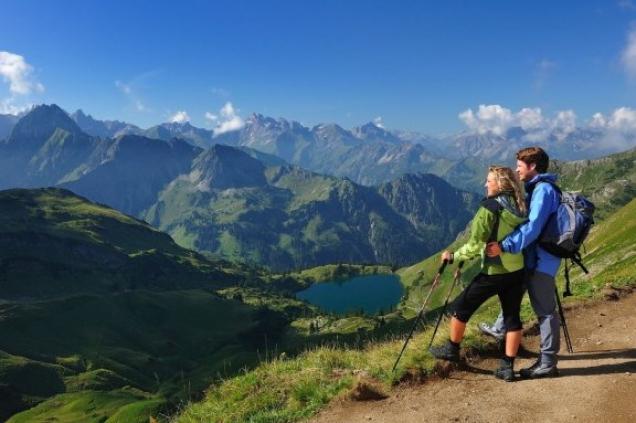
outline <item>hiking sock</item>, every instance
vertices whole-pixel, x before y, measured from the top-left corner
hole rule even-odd
[[[451,344],[453,348],[459,349],[460,347],[460,343],[454,342],[453,341],[449,339],[450,346]]]
[[[502,359],[505,363],[510,365],[511,368],[514,367],[514,362],[516,357],[510,357],[506,355],[504,355]]]

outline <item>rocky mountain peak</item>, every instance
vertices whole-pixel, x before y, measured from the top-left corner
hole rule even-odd
[[[7,142],[10,148],[26,151],[30,151],[38,149],[59,129],[66,131],[76,136],[85,136],[81,129],[65,111],[55,104],[49,105],[40,105],[35,107],[18,121],[13,128]]]
[[[198,156],[194,161],[190,175],[190,181],[196,185],[199,190],[206,191],[217,189],[238,188],[267,185],[267,181],[264,174],[265,166],[258,160],[253,158],[246,153],[236,148],[224,145],[218,144],[213,146]]]

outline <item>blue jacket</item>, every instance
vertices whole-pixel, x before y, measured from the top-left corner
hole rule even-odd
[[[523,250],[526,269],[538,271],[555,277],[562,259],[549,253],[537,245],[537,241],[550,215],[556,211],[560,201],[559,194],[550,183],[538,183],[542,181],[556,182],[556,175],[546,173],[537,175],[530,181],[525,184],[526,192],[526,200],[529,211],[527,223],[521,225],[501,242],[502,250],[509,253],[518,253]]]

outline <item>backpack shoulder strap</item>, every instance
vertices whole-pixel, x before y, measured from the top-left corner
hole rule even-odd
[[[481,204],[482,206],[492,212],[495,216],[495,222],[492,228],[487,242],[497,241],[498,227],[499,229],[500,214],[503,207],[495,198],[488,198],[483,200]]]

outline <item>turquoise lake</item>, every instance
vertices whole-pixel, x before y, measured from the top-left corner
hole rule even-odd
[[[307,289],[298,293],[297,297],[317,306],[325,311],[342,315],[352,311],[363,310],[366,315],[373,315],[382,310],[387,311],[398,303],[403,293],[403,288],[397,275],[373,275],[355,277],[350,279],[337,281],[316,283]]]

